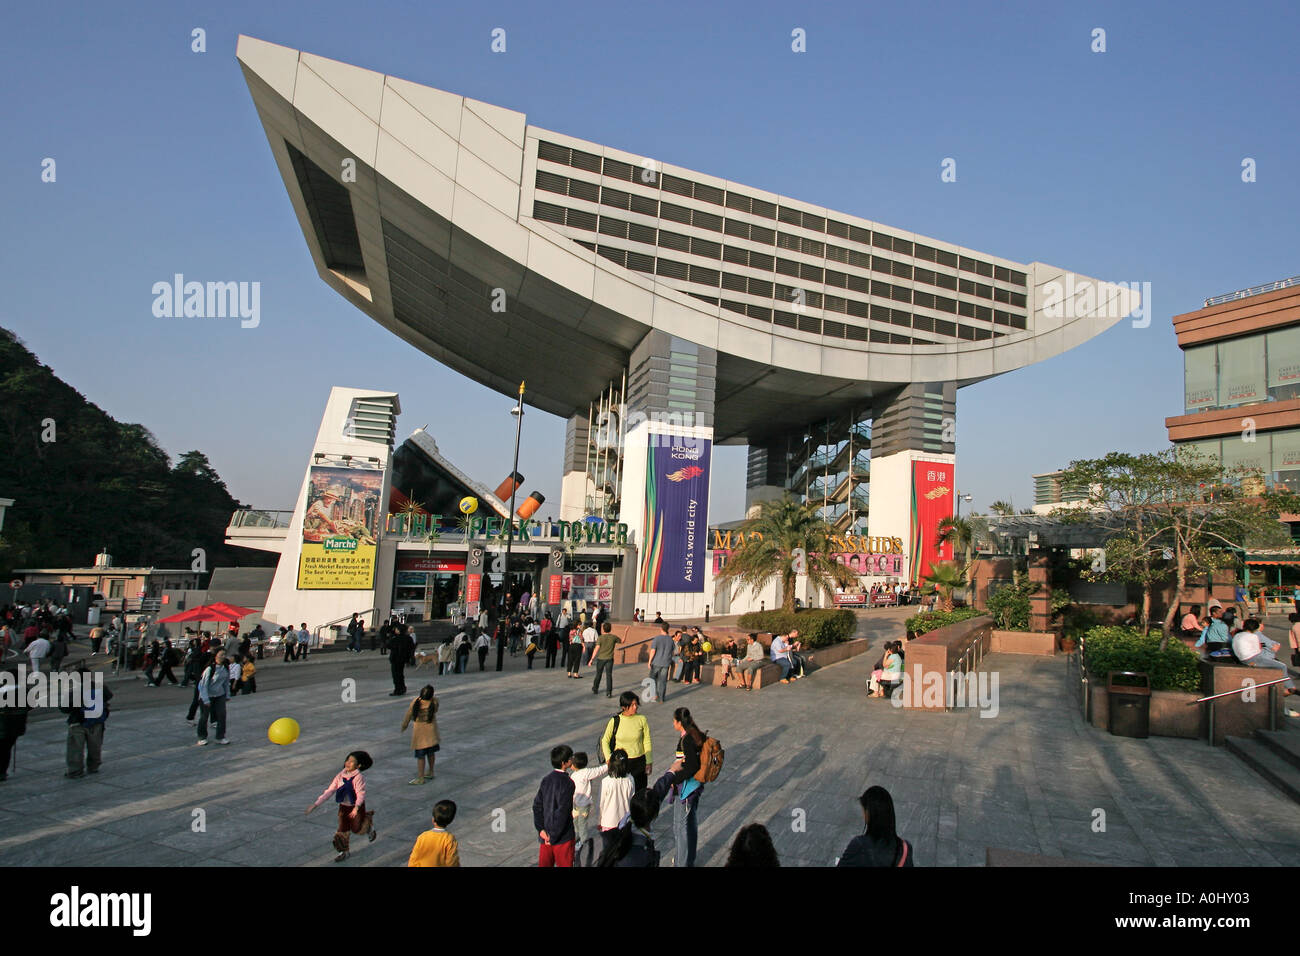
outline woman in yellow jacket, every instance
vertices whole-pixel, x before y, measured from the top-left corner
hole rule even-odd
[[[609,720],[602,734],[600,744],[602,756],[607,764],[613,751],[622,749],[627,755],[627,773],[633,777],[635,791],[646,788],[648,775],[652,772],[652,759],[651,738],[648,720],[638,713],[640,700],[636,693],[628,691],[621,694],[619,700],[620,712]]]
[[[418,777],[408,782],[412,785],[421,785],[434,777],[434,766],[435,754],[440,748],[440,740],[435,717],[438,705],[432,685],[425,685],[409,706],[401,725],[401,730],[405,731],[408,725],[413,725],[411,745],[417,760]],[[428,762],[428,775],[424,774],[426,757]]]

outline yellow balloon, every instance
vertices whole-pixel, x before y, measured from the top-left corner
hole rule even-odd
[[[268,729],[268,738],[272,743],[283,746],[291,744],[297,740],[300,734],[300,725],[291,718],[283,717],[274,721]]]
[[[472,514],[477,510],[478,504],[477,498],[468,496],[461,499],[459,503],[459,509],[462,513],[467,515]]]

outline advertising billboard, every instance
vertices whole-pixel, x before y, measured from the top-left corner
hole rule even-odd
[[[711,439],[651,434],[647,453],[645,494],[644,553],[638,591],[649,593],[700,593],[704,591]]]
[[[911,583],[916,585],[924,581],[934,562],[952,560],[952,547],[949,542],[941,547],[937,544],[938,526],[941,520],[953,515],[954,464],[941,462],[913,461],[910,534],[911,544],[909,551],[912,556]]]
[[[382,505],[383,472],[314,465],[309,471],[307,502],[303,520],[301,554],[297,586],[298,590],[369,590],[373,588],[376,567],[377,527]]]

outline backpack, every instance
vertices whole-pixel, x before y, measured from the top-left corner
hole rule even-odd
[[[706,738],[700,750],[700,768],[693,778],[701,783],[711,783],[717,779],[722,768],[725,754],[724,750],[716,738],[708,736],[706,732]]]

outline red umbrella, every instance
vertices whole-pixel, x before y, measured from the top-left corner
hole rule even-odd
[[[235,615],[241,618],[247,616],[259,613],[256,609],[249,608],[224,602],[219,601],[205,606],[212,609],[219,609]]]
[[[204,605],[160,619],[157,623],[212,622],[210,621],[227,622],[238,621],[241,616],[214,605]]]

